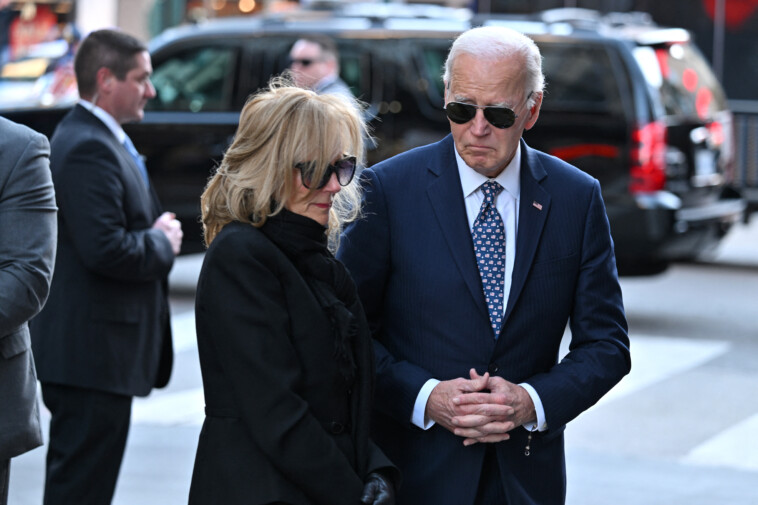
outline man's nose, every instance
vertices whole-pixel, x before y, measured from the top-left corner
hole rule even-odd
[[[477,109],[474,117],[471,121],[471,130],[473,134],[478,135],[483,135],[489,132],[490,124],[484,116],[484,112],[483,109]]]
[[[145,92],[145,96],[148,98],[153,98],[157,95],[156,90],[151,81],[148,79],[147,83],[147,87]]]

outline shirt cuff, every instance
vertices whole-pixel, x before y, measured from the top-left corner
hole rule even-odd
[[[531,398],[534,405],[537,418],[536,422],[532,421],[523,425],[522,426],[529,431],[533,431],[537,428],[537,431],[545,431],[548,429],[545,417],[544,408],[539,396],[534,388],[530,385],[526,383],[518,384],[525,389]]]
[[[434,379],[429,379],[422,387],[418,394],[415,402],[411,420],[412,424],[426,431],[436,423],[432,420],[427,420],[425,414],[426,406],[429,397],[432,391],[441,381]]]

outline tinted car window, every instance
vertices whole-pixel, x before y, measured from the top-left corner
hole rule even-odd
[[[543,57],[543,67],[547,80],[547,100],[543,107],[556,108],[563,110],[575,110],[585,112],[622,113],[622,106],[617,77],[614,73],[611,60],[606,50],[600,47],[583,47],[572,44],[540,44]],[[428,76],[429,84],[428,94],[432,103],[442,103],[444,92],[443,83],[441,77],[448,47],[424,47],[422,54],[422,75]]]
[[[660,91],[665,109],[668,115],[676,115],[697,117],[703,120],[713,117],[716,112],[727,108],[725,98],[720,91],[720,86],[707,64],[695,47],[689,44],[676,43],[663,47],[655,48],[655,55],[658,62],[662,78],[660,85]]]
[[[584,113],[601,113],[618,114],[622,112],[622,105],[617,74],[613,70],[611,60],[605,48],[567,44],[541,44],[540,48],[543,56],[543,70],[546,76],[546,95],[543,108],[558,109],[565,111],[580,111]]]
[[[444,95],[444,84],[441,77],[444,72],[444,65],[447,55],[448,49],[443,47],[425,47],[422,53],[422,65],[423,70],[422,75],[428,76],[429,80],[428,84],[429,88],[428,92],[432,102],[437,102],[442,103]]]
[[[187,49],[156,65],[152,80],[157,92],[157,98],[148,103],[147,110],[184,111],[198,112],[203,111],[227,111],[232,109],[232,99],[236,75],[235,68],[236,64],[235,49],[228,47],[203,47]]]

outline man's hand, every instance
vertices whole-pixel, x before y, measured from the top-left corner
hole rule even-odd
[[[445,428],[452,432],[456,428],[451,419],[466,413],[464,410],[460,410],[454,399],[462,395],[482,391],[486,386],[489,376],[486,372],[485,375],[471,380],[461,378],[440,382],[432,391],[428,399],[426,406],[426,417],[441,425]]]
[[[455,426],[454,433],[465,438],[464,445],[471,445],[478,442],[498,442],[509,438],[508,432],[521,425],[536,420],[536,413],[531,398],[524,388],[499,377],[479,376],[473,368],[470,372],[472,382],[478,383],[486,378],[485,391],[459,395],[452,399],[456,412],[461,413],[452,418],[451,422]]]
[[[171,244],[172,250],[175,255],[178,255],[180,251],[183,236],[183,232],[181,228],[181,223],[176,218],[175,214],[170,212],[164,212],[154,223],[152,227],[161,231],[165,234]]]

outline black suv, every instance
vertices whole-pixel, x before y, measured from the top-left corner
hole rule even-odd
[[[734,161],[732,118],[721,87],[684,30],[658,28],[643,14],[601,14],[581,9],[562,9],[521,16],[476,16],[468,10],[419,5],[375,4],[349,4],[335,9],[299,11],[216,21],[167,30],[150,43],[158,98],[149,103],[144,121],[126,128],[147,161],[148,168],[165,207],[178,213],[185,226],[185,252],[200,251],[199,197],[208,177],[232,139],[245,98],[286,69],[289,47],[303,33],[325,33],[335,38],[340,48],[341,75],[358,97],[369,104],[377,146],[368,153],[370,164],[416,146],[439,140],[450,131],[443,107],[442,65],[452,40],[462,31],[477,25],[506,25],[530,35],[542,49],[547,86],[539,121],[524,137],[531,146],[563,158],[596,177],[602,185],[621,274],[655,273],[672,261],[692,259],[717,244],[729,227],[744,216],[745,203],[729,185]],[[48,110],[46,119],[15,117],[49,134],[55,121]]]

